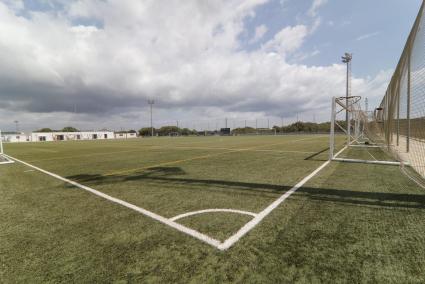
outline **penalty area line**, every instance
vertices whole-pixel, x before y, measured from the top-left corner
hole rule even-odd
[[[45,174],[82,189],[107,200],[138,212],[144,215],[162,223],[204,242],[219,249],[221,242],[197,231],[182,225],[162,216],[127,202],[117,198],[113,197],[89,187],[63,177],[45,170],[13,157],[6,155],[5,156],[10,159],[16,161]]]

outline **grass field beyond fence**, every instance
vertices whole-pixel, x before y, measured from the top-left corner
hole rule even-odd
[[[134,282],[210,283],[225,282],[253,283],[300,282],[425,282],[425,192],[402,174],[397,166],[330,163],[225,251],[146,215],[91,193],[20,163],[0,165],[0,278],[1,282],[115,282],[119,283]],[[125,140],[6,144],[5,151],[10,156],[142,209],[222,243],[229,239],[256,216],[328,160],[328,137],[323,135],[159,138]],[[369,153],[375,157],[381,153]]]

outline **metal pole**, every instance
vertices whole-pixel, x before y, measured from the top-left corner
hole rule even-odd
[[[400,81],[398,81],[397,96],[397,139],[396,143],[398,147],[399,145],[400,127],[400,87]]]
[[[348,111],[348,104],[349,88],[349,61],[347,61],[346,80],[346,107],[347,105],[346,114],[346,123],[348,129],[349,116]]]
[[[331,122],[330,135],[330,145],[329,160],[332,160],[334,157],[334,138],[335,118],[335,114],[336,108],[335,97],[333,97],[332,100]]]
[[[151,134],[152,138],[154,136],[153,125],[153,121],[152,108],[152,104],[150,104],[150,118],[151,130]]]
[[[410,116],[411,106],[410,108],[411,100],[411,50],[409,47],[408,58],[408,65],[407,84],[407,126],[406,145],[406,152],[409,153],[410,149],[410,139],[411,131]]]
[[[347,146],[351,144],[351,119],[350,115],[352,113],[348,111],[349,109],[347,106],[347,123],[348,121],[347,126]]]
[[[154,100],[150,100],[152,99],[148,100],[148,104],[150,105],[150,116],[151,132],[151,137],[155,136],[154,135],[153,122],[153,116],[152,111],[153,113],[152,109],[153,109]]]
[[[0,129],[0,154],[3,154],[3,143],[2,145],[3,141],[1,131]]]
[[[14,122],[15,124],[16,132],[18,135],[19,131],[19,124],[18,126],[19,122],[20,121],[15,120]]]
[[[351,89],[350,91],[351,68],[352,54],[346,52],[342,58],[342,62],[345,63],[346,63],[347,68],[346,73],[346,107],[347,105],[346,114],[346,122],[347,128],[348,130],[349,119],[348,100],[348,96],[349,98]]]

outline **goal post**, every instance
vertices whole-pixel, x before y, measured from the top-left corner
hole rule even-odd
[[[376,114],[374,118],[367,112],[362,110],[361,105],[361,96],[352,96],[350,97],[336,97],[332,98],[331,113],[331,121],[329,145],[329,159],[335,161],[357,163],[395,165],[400,165],[400,162],[395,160],[384,152],[384,148],[385,144],[380,143],[379,134],[375,131],[379,128],[374,125],[377,123]],[[346,112],[349,120],[344,120]]]
[[[3,142],[3,136],[1,130],[0,131],[0,165],[6,164],[10,164],[15,162],[13,161],[7,157],[4,153]]]

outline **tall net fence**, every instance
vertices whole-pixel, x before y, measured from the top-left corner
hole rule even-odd
[[[409,165],[418,173],[425,178],[425,28],[424,3],[423,3],[414,25],[411,31],[401,57],[385,95],[379,107],[373,112],[373,118],[370,123],[371,135],[382,138],[387,149],[401,161]]]

